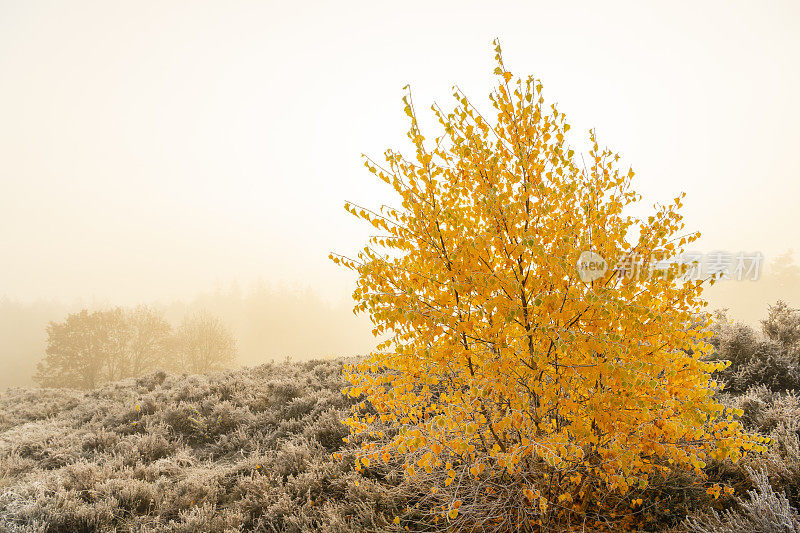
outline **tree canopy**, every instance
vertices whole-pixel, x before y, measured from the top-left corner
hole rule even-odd
[[[633,188],[634,170],[621,168],[618,154],[600,146],[594,131],[589,134],[589,151],[581,156],[568,143],[569,122],[556,105],[546,105],[541,82],[533,77],[517,78],[507,70],[497,45],[497,86],[490,98],[493,114],[484,115],[457,89],[453,111],[431,106],[442,132],[432,140],[424,137],[410,93],[403,98],[414,154],[411,159],[388,149],[384,165],[366,158],[366,168],[393,188],[398,205],[370,209],[348,202],[345,209],[381,231],[354,258],[332,254],[332,260],[358,273],[354,310],[370,314],[376,335],[386,336],[376,351],[349,370],[349,395],[366,400],[347,422],[353,433],[369,432],[377,419],[394,429],[366,440],[359,462],[401,460],[408,478],[424,477],[435,491],[448,494],[437,511],[453,525],[471,527],[494,520],[500,530],[523,529],[561,521],[588,520],[600,506],[628,516],[651,478],[680,467],[700,472],[710,458],[735,460],[760,444],[714,398],[720,387],[710,375],[726,363],[708,360],[711,317],[704,310],[701,281],[681,279],[681,266],[667,262],[700,234],[682,234],[682,194],[645,217],[632,216],[629,209],[642,199]],[[585,251],[608,261],[612,267],[584,282],[576,265]],[[482,490],[467,492],[463,470]]]
[[[92,389],[104,383],[131,377],[137,377],[154,370],[161,369],[196,373],[223,368],[234,361],[236,354],[235,339],[222,322],[206,313],[188,317],[176,332],[159,311],[144,305],[131,309],[116,308],[91,312],[84,310],[68,315],[63,322],[50,322],[47,327],[47,345],[44,359],[38,364],[35,379],[41,386]]]

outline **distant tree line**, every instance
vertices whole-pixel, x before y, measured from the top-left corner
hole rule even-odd
[[[34,380],[42,387],[64,387],[91,389],[104,383],[131,377],[137,377],[157,369],[179,372],[200,373],[224,368],[236,360],[237,344],[235,338],[220,320],[205,312],[187,316],[177,328],[173,328],[160,312],[146,305],[131,309],[117,308],[91,312],[85,309],[68,315],[63,322],[50,322],[47,327],[47,341],[44,359],[38,364]]]
[[[175,327],[187,316],[200,312],[207,312],[220,319],[235,337],[237,348],[236,362],[243,365],[257,365],[271,360],[280,361],[287,357],[297,361],[336,355],[354,356],[372,351],[376,342],[371,332],[372,326],[368,316],[352,314],[351,299],[329,300],[315,290],[257,282],[241,286],[235,282],[228,285],[222,285],[184,300],[171,300],[164,298],[157,302],[141,302],[163,313],[164,318]],[[50,321],[62,322],[67,315],[88,307],[85,301],[60,302],[55,300],[20,301],[3,296],[0,289],[0,390],[7,387],[32,385],[37,363],[44,357],[47,338],[46,327]],[[308,324],[314,324],[313,333],[297,335],[298,331],[308,332]]]

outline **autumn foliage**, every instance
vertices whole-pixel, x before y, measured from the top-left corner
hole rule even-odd
[[[423,479],[438,498],[432,512],[449,527],[509,530],[587,525],[634,524],[648,482],[677,468],[700,472],[710,459],[737,459],[763,440],[746,434],[734,415],[713,398],[719,386],[710,375],[726,364],[707,361],[710,318],[703,310],[702,282],[680,279],[680,266],[661,261],[678,254],[699,234],[681,234],[681,195],[643,219],[628,215],[630,207],[642,199],[632,188],[634,171],[620,169],[618,155],[601,147],[591,131],[588,154],[578,155],[567,142],[568,122],[555,105],[546,105],[539,79],[517,79],[505,68],[499,46],[496,51],[498,85],[491,96],[492,115],[482,115],[458,89],[454,94],[457,104],[451,112],[431,107],[443,131],[434,139],[424,138],[410,94],[403,98],[415,154],[409,159],[389,149],[384,165],[367,158],[366,167],[395,190],[399,205],[372,210],[348,203],[345,209],[381,230],[355,258],[332,255],[333,260],[357,272],[356,311],[370,313],[376,333],[386,339],[375,352],[348,370],[349,394],[366,400],[347,422],[354,434],[369,432],[359,464],[401,461],[409,480]],[[581,252],[590,250],[617,265],[592,282],[580,281],[576,265]],[[388,423],[389,431],[375,433],[374,423]]]

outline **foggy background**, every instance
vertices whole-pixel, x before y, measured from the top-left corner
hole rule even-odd
[[[568,4],[447,2],[398,4],[369,2],[49,2],[0,2],[0,387],[27,383],[44,348],[45,325],[79,309],[151,303],[175,323],[187,312],[204,309],[221,318],[238,338],[241,365],[276,359],[364,353],[374,345],[367,320],[351,314],[349,296],[355,279],[326,259],[331,250],[347,253],[360,249],[370,232],[342,210],[344,199],[370,206],[392,201],[388,190],[362,167],[361,152],[379,158],[387,147],[407,149],[407,124],[400,104],[401,88],[410,82],[418,110],[435,101],[448,108],[452,84],[457,84],[483,110],[493,81],[493,38],[500,37],[509,70],[542,78],[547,97],[567,113],[576,146],[583,142],[589,127],[638,172],[636,186],[648,205],[687,192],[684,212],[687,230],[701,230],[697,251],[761,252],[774,268],[759,282],[725,282],[707,292],[713,307],[730,307],[732,316],[752,323],[765,316],[767,304],[779,298],[800,307],[797,259],[782,254],[800,248],[799,179],[800,5],[796,2],[674,2],[664,8],[633,2]],[[422,132],[436,132],[429,115]]]

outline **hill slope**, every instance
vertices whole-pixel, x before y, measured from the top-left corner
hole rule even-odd
[[[263,366],[207,375],[176,376],[159,373],[111,384],[94,391],[47,389],[12,389],[0,395],[0,532],[172,531],[177,532],[265,531],[320,532],[427,530],[447,529],[447,524],[420,518],[429,490],[400,482],[397,465],[373,465],[360,473],[353,471],[357,443],[343,444],[347,431],[340,421],[354,402],[343,394],[342,360]],[[651,531],[777,531],[776,524],[800,525],[800,518],[794,509],[800,505],[800,394],[775,391],[756,384],[740,395],[724,395],[724,403],[744,410],[743,422],[752,430],[771,436],[773,444],[765,454],[749,456],[738,465],[712,462],[706,469],[711,481],[733,485],[739,494],[714,500],[706,494],[706,483],[680,474],[652,482],[644,496],[647,502],[642,526]],[[463,477],[461,489],[470,490],[469,477]],[[399,526],[393,523],[394,516],[403,517]],[[712,509],[729,513],[714,516]]]
[[[331,454],[342,449],[346,428],[338,421],[348,410],[351,401],[342,394],[341,360],[273,365],[209,375],[173,376],[160,373],[112,384],[95,391],[13,389],[0,396],[0,531],[94,531],[115,529],[125,531],[235,531],[240,529],[271,531],[357,531],[381,529],[390,524],[396,504],[386,485],[370,482],[351,471],[352,460],[333,460]]]

